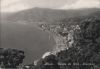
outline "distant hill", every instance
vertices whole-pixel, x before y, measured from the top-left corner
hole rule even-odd
[[[99,19],[100,21],[100,10],[98,10],[94,12],[90,14],[90,13],[87,15],[76,16],[74,17],[69,18],[65,18],[61,20],[57,21],[61,23],[66,23],[66,25],[71,24],[78,24],[83,21],[86,20],[94,20],[94,18]]]
[[[62,20],[66,18],[66,19],[69,18],[74,17],[87,16],[92,14],[98,11],[100,11],[100,9],[92,8],[94,9],[87,9],[73,10],[58,10],[43,8],[35,8],[31,9],[19,12],[15,13],[5,20],[4,21],[12,23],[10,22],[14,23],[12,22],[17,23],[21,23],[19,22],[23,23],[22,22],[26,23],[41,22],[56,22],[60,20]]]

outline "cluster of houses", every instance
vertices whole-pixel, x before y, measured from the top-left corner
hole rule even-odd
[[[63,24],[41,24],[41,28],[42,30],[47,32],[51,34],[53,37],[56,43],[55,47],[53,51],[57,51],[56,52],[66,49],[69,49],[67,48],[72,47],[72,45],[74,42],[73,36],[74,34],[74,30],[80,30],[80,29],[79,25],[72,25],[68,27],[67,25]]]

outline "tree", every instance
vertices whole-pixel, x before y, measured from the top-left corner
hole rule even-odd
[[[3,63],[1,64],[0,65],[2,65],[6,68],[17,68],[15,67],[20,66],[18,65],[22,63],[25,56],[23,51],[15,49],[0,49],[0,51],[3,51],[0,53],[0,57],[2,56],[2,58],[1,57],[0,59],[3,59],[0,61],[0,63]]]
[[[81,24],[80,22],[80,26],[84,39],[93,40],[91,41],[96,42],[96,39],[100,37],[100,30],[99,32],[100,28],[100,20],[98,18],[94,18],[94,20],[93,18],[90,22],[89,19],[87,20],[88,19],[84,20]],[[90,19],[91,19],[91,18],[90,17]]]

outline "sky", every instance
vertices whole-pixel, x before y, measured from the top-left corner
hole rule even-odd
[[[1,12],[15,12],[28,9],[31,8],[37,7],[44,8],[59,9],[66,9],[64,10],[69,9],[73,9],[88,8],[96,8],[94,7],[99,8],[100,8],[100,0],[1,0]]]
[[[87,8],[100,8],[100,0],[78,0],[77,2],[70,5],[66,5],[60,8],[63,9],[74,9]]]

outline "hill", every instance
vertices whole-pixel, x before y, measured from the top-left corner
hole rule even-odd
[[[99,11],[100,11],[100,9],[93,8],[91,9],[87,9],[73,10],[58,10],[43,8],[35,8],[31,9],[19,12],[15,13],[13,13],[10,17],[3,21],[5,22],[5,20],[8,24],[8,22],[13,23],[13,22],[16,23],[21,23],[19,22],[23,23],[22,22],[26,23],[41,22],[49,22],[47,23],[52,22],[56,22],[60,20],[62,20],[66,18],[66,19],[69,18],[74,17],[87,16]]]

